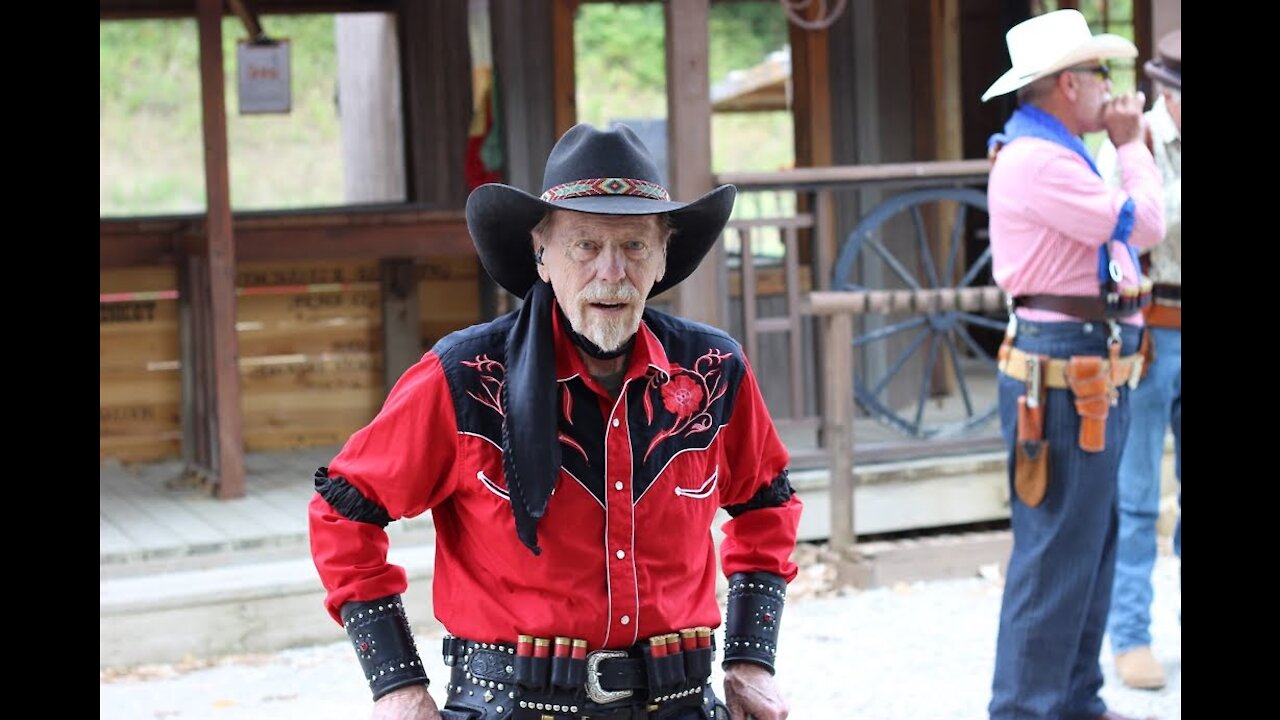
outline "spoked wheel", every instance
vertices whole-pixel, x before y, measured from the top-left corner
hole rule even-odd
[[[855,397],[864,412],[900,432],[916,438],[950,437],[971,433],[997,415],[995,348],[1007,322],[1007,312],[971,312],[958,307],[919,314],[865,315],[861,332],[855,335]],[[833,289],[847,291],[961,288],[989,285],[991,254],[989,244],[970,263],[962,260],[967,227],[986,228],[987,198],[982,191],[960,188],[935,188],[905,192],[882,203],[858,223],[842,247],[835,266]],[[943,224],[950,219],[949,243],[944,253],[930,243],[926,212]],[[932,206],[945,202],[939,214],[932,216]],[[946,258],[944,263],[935,263],[935,255]],[[911,232],[902,224],[910,217]]]

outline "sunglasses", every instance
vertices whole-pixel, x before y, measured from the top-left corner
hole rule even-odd
[[[1068,68],[1067,71],[1072,72],[1082,72],[1094,74],[1098,76],[1101,81],[1109,81],[1111,72],[1107,65],[1103,64],[1095,66],[1085,66]]]

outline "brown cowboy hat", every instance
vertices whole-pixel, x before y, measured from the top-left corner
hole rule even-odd
[[[1148,77],[1168,87],[1174,88],[1180,91],[1181,85],[1181,33],[1180,29],[1164,35],[1157,44],[1157,57],[1145,63],[1143,68]]]
[[[538,278],[529,233],[548,211],[559,209],[598,214],[629,215],[669,213],[674,230],[668,249],[665,275],[650,291],[651,297],[671,288],[690,275],[715,243],[728,220],[736,194],[736,187],[724,184],[690,203],[672,202],[649,151],[630,127],[620,124],[603,131],[588,124],[579,124],[567,131],[554,146],[547,160],[540,197],[504,184],[490,183],[476,188],[466,200],[467,225],[485,270],[495,281],[516,296],[523,297]]]

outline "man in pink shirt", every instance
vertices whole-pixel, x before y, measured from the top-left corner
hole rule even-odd
[[[1150,287],[1138,271],[1137,250],[1155,245],[1165,234],[1160,173],[1142,140],[1142,95],[1111,96],[1107,59],[1136,57],[1134,44],[1116,35],[1092,35],[1082,14],[1072,9],[1036,16],[1012,28],[1006,37],[1013,68],[988,88],[982,100],[1017,91],[1019,104],[1003,130],[989,141],[993,161],[988,190],[993,275],[1015,309],[1000,359],[999,391],[1002,429],[1010,450],[1011,512],[1014,543],[1002,602],[990,718],[1117,719],[1098,695],[1104,680],[1099,660],[1114,572],[1117,520],[1117,471],[1129,423],[1128,394],[1142,370],[1136,353]],[[1120,189],[1107,186],[1079,138],[1083,133],[1105,131],[1117,149],[1123,178]]]

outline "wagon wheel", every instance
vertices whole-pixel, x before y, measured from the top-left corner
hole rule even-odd
[[[907,316],[866,316],[865,332],[855,336],[855,397],[864,412],[900,432],[919,438],[955,436],[971,432],[997,415],[997,404],[992,384],[996,374],[996,362],[989,349],[1007,322],[1007,313],[978,313],[952,309]],[[931,289],[973,287],[988,284],[991,256],[989,245],[966,267],[959,266],[966,225],[971,219],[985,229],[987,205],[986,194],[973,189],[937,188],[905,192],[882,203],[858,223],[842,247],[835,266],[833,290]],[[944,201],[955,203],[946,262],[940,274],[931,253],[922,207]],[[881,232],[886,223],[908,213],[914,230],[915,260],[901,258],[911,246],[905,232],[898,234],[901,247],[897,256],[887,246]],[[855,282],[855,271],[876,261],[882,262],[884,281],[871,288]],[[921,379],[912,385],[902,368],[923,361]]]

